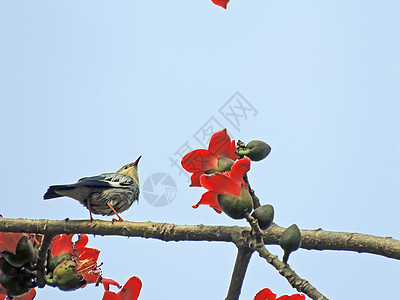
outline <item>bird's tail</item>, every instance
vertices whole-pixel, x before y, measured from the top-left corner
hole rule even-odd
[[[46,199],[50,199],[60,197],[64,196],[62,195],[57,194],[56,189],[61,188],[65,188],[68,186],[64,185],[54,185],[49,187],[46,193],[45,193],[43,198],[46,200]]]

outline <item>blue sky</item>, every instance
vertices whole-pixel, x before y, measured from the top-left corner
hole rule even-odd
[[[140,202],[122,215],[126,220],[198,224],[247,225],[204,207],[194,210],[190,206],[197,202],[203,192],[202,188],[189,188],[187,180],[171,163],[180,147],[187,142],[194,148],[202,147],[193,135],[212,118],[228,129],[236,140],[261,139],[270,144],[273,150],[266,160],[253,164],[248,176],[262,203],[275,205],[275,223],[285,227],[295,223],[301,228],[359,232],[399,238],[399,154],[400,4],[396,1],[248,1],[232,0],[227,11],[204,1],[70,1],[0,2],[0,84],[2,143],[0,150],[2,201],[1,213],[7,217],[65,219],[87,219],[89,214],[78,202],[67,198],[43,202],[43,195],[49,185],[73,182],[81,177],[114,171],[143,154],[139,167],[141,184],[154,173],[165,173],[172,177],[177,187],[176,198],[168,206],[160,207],[151,206],[141,194]],[[141,299],[223,299],[227,290],[236,252],[234,245],[219,243],[162,242],[137,238],[92,237],[89,245],[101,249],[100,259],[104,276],[114,278],[123,283],[133,274],[143,280]],[[300,250],[291,256],[290,265],[331,299],[390,299],[399,293],[398,274],[399,262],[367,254]],[[295,292],[275,270],[255,255],[250,263],[241,298],[249,300],[262,288],[268,287],[279,294],[291,294]],[[234,127],[219,111],[236,92],[240,93],[257,113],[250,114]],[[72,293],[64,293],[50,287],[38,291],[37,299],[100,299],[103,291],[92,286]],[[270,246],[272,252],[281,256],[280,247]]]

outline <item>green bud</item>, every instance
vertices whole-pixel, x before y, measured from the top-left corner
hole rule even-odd
[[[283,262],[287,263],[290,253],[297,250],[300,247],[301,243],[301,233],[297,225],[293,224],[286,229],[281,236],[279,242],[279,244],[284,251]]]
[[[31,242],[28,237],[29,236],[23,236],[19,241],[16,248],[16,254],[11,253],[7,251],[3,251],[2,254],[4,258],[7,262],[13,266],[18,268],[22,266],[27,263],[29,263],[34,260],[34,251],[33,246]]]
[[[60,290],[67,291],[72,291],[77,289],[83,286],[87,282],[79,274],[75,273],[75,269],[77,265],[75,261],[71,260],[67,260],[60,263],[58,265],[54,270],[53,275],[53,279],[57,282],[57,286]]]
[[[63,253],[53,257],[52,258],[51,254],[49,255],[47,267],[47,271],[49,272],[53,272],[56,267],[62,262],[68,260],[72,260],[72,254],[70,253]]]
[[[239,197],[234,195],[228,194],[222,194],[218,195],[218,201],[222,211],[232,218],[235,219],[240,219],[245,218],[247,214],[251,212],[253,208],[253,202],[250,194],[246,188],[242,184],[240,195]]]
[[[218,160],[218,167],[216,168],[210,169],[205,172],[207,174],[212,174],[218,172],[222,173],[228,171],[230,171],[234,163],[235,162],[231,159],[226,157],[219,157]]]
[[[266,204],[268,205],[263,205],[255,209],[253,213],[252,214],[253,217],[258,220],[259,227],[263,230],[264,230],[270,227],[273,221],[274,215],[274,209],[272,205]]]
[[[8,276],[4,274],[1,274],[0,281],[0,282],[7,291],[7,295],[10,297],[18,296],[22,295],[26,293],[31,289],[23,284],[23,278],[21,277],[16,277]]]
[[[6,258],[0,258],[0,273],[4,273],[6,275],[13,276],[17,276],[20,272],[20,268],[17,268],[8,263],[5,259]]]
[[[244,156],[244,155],[248,157],[253,161],[259,161],[267,157],[271,150],[271,147],[266,143],[262,141],[256,140],[252,140],[254,141],[250,141],[246,146],[246,149],[242,150],[239,150],[238,153],[239,155]]]

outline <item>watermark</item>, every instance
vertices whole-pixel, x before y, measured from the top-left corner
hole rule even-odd
[[[168,205],[175,199],[177,192],[177,186],[175,180],[168,174],[159,172],[161,173],[155,173],[148,177],[145,181],[142,188],[142,194],[145,200],[151,205],[157,207],[163,207]]]
[[[236,131],[240,132],[240,128],[243,124],[256,116],[258,112],[254,106],[237,91],[233,96],[218,109],[218,111],[223,118],[218,115],[212,115],[193,135],[194,140],[188,140],[177,149],[169,158],[171,164],[170,166],[178,169],[178,175],[185,175],[190,182],[190,174],[184,170],[181,165],[181,161],[184,156],[191,151],[198,148],[207,148],[212,135],[217,132],[225,128],[233,127]],[[228,133],[231,139],[235,139],[234,134],[228,130]]]
[[[237,92],[218,110],[230,124],[238,131],[240,131],[240,126],[242,121],[247,121],[251,117],[255,117],[258,113],[256,109],[238,92]]]

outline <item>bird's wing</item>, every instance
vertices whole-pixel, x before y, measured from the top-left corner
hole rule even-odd
[[[87,177],[82,178],[74,185],[89,187],[98,187],[103,188],[112,187],[116,188],[117,187],[125,187],[130,186],[136,182],[129,176],[117,173],[105,173],[97,176]]]

